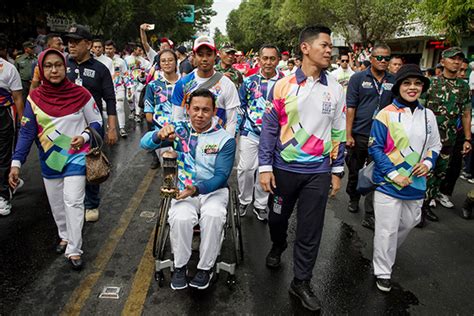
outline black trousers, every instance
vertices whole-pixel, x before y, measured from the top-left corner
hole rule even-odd
[[[465,138],[463,131],[459,131],[457,135],[452,154],[450,157],[448,164],[448,167],[446,171],[446,178],[441,184],[440,188],[440,192],[446,195],[451,196],[454,190],[456,182],[459,177],[462,167],[463,156],[461,152],[463,150],[463,146]]]
[[[345,160],[349,172],[348,175],[348,180],[346,188],[346,192],[349,196],[351,201],[360,201],[361,194],[356,190],[357,186],[358,178],[358,173],[360,169],[364,166],[366,162],[368,163],[372,160],[368,152],[368,143],[369,137],[361,135],[353,135],[355,142],[355,146],[352,148],[345,147],[349,149],[348,150]],[[366,216],[373,216],[374,211],[373,206],[373,193],[369,193],[366,197],[364,201],[364,205]]]
[[[296,237],[293,256],[294,266],[294,275],[296,279],[303,280],[310,280],[312,277],[312,272],[315,264],[319,249],[323,226],[326,207],[331,180],[331,173],[309,174],[302,174],[285,171],[278,169],[273,170],[276,180],[277,189],[274,189],[275,195],[271,194],[269,198],[269,227],[272,242],[277,245],[282,245],[286,242],[287,236],[288,222],[297,202],[296,229]]]
[[[8,178],[10,170],[13,149],[14,139],[14,123],[12,111],[11,107],[6,107],[0,106],[0,196],[7,200],[10,200],[10,188],[8,182]]]

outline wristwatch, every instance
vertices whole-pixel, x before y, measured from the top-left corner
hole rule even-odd
[[[338,172],[334,173],[333,171],[332,175],[334,175],[340,178],[341,179],[344,177],[345,173],[343,170],[342,172]]]

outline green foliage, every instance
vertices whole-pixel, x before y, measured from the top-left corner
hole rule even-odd
[[[223,34],[222,33],[219,28],[216,27],[214,31],[214,39],[216,47],[219,49],[222,44],[230,41],[228,36],[227,36]]]
[[[433,32],[445,34],[447,38],[452,44],[457,45],[461,42],[461,36],[474,32],[474,0],[421,0],[417,5],[416,17],[421,19]]]

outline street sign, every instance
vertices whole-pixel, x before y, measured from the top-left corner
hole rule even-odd
[[[194,23],[195,19],[195,6],[193,5],[184,5],[183,7],[183,11],[179,12],[179,15],[183,23]]]

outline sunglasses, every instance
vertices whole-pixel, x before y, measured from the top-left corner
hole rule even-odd
[[[341,59],[341,63],[346,63],[350,61],[348,60],[344,60],[346,59],[342,60]]]
[[[378,61],[380,62],[380,61],[384,60],[388,62],[390,61],[391,57],[392,56],[384,56],[378,55],[380,56],[371,56],[374,58]]]

